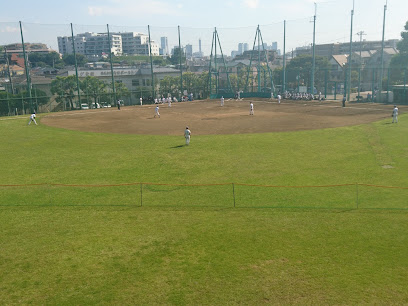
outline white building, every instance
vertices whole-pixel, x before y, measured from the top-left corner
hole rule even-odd
[[[149,40],[149,36],[144,34],[135,32],[113,33],[110,34],[110,51],[109,46],[108,37],[107,33],[97,33],[88,32],[79,34],[74,37],[75,53],[83,54],[89,57],[99,57],[110,52],[114,55],[120,55],[124,54],[131,55],[150,55]],[[58,37],[58,42],[59,52],[63,54],[73,54],[72,37],[68,36],[63,37]],[[159,46],[153,41],[151,41],[151,51],[153,56],[159,56]]]
[[[149,36],[145,34],[134,32],[112,33],[118,35],[122,37],[122,42],[123,54],[132,55],[150,55],[149,44]],[[157,43],[153,40],[151,40],[151,51],[153,56],[159,56],[159,47]]]
[[[76,53],[81,54],[88,56],[101,56],[110,52],[114,55],[122,55],[122,37],[118,35],[110,34],[110,44],[109,42],[107,33],[97,33],[87,32],[85,33],[79,34],[74,37],[74,41],[75,49]],[[58,43],[59,52],[64,55],[73,53],[72,38],[71,36],[66,36],[62,37],[57,37]]]

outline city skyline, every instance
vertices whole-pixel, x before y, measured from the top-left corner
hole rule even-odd
[[[202,42],[202,52],[207,55],[211,53],[212,39],[212,32],[217,28],[224,54],[228,55],[237,48],[238,43],[247,43],[252,50],[257,24],[260,24],[264,43],[271,44],[276,41],[283,52],[283,20],[287,20],[286,25],[286,53],[297,47],[308,46],[312,43],[314,5],[312,0],[289,0],[282,4],[272,4],[265,0],[225,1],[217,2],[218,9],[213,13],[209,13],[212,0],[207,1],[205,5],[197,1],[179,1],[175,4],[167,0],[144,3],[140,1],[114,0],[90,1],[72,1],[70,7],[66,2],[57,7],[50,0],[44,0],[51,5],[39,6],[24,0],[24,5],[18,11],[13,8],[11,3],[6,3],[0,15],[4,22],[0,22],[0,45],[21,42],[18,20],[22,21],[25,42],[41,42],[58,51],[57,36],[70,36],[70,22],[74,24],[74,34],[89,32],[106,32],[106,23],[112,32],[133,32],[148,33],[147,23],[150,24],[151,38],[159,43],[161,37],[168,37],[169,49],[178,45],[178,24],[180,25],[182,46],[192,45],[193,52],[199,51],[199,38]],[[350,41],[350,28],[352,0],[346,2],[342,1],[317,2],[316,33],[316,44],[346,42]],[[357,32],[362,30],[366,33],[365,40],[381,40],[385,0],[361,0],[355,2],[353,33],[353,42],[358,40]],[[408,18],[404,14],[402,0],[389,0],[387,8],[385,39],[399,39]],[[134,26],[135,20],[140,24],[147,24],[141,26]],[[268,15],[267,11],[274,9],[273,14]],[[130,16],[133,11],[137,19]],[[64,16],[59,16],[63,10]],[[178,18],[163,18],[166,16]]]

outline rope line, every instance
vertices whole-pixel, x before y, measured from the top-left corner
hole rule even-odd
[[[336,187],[357,186],[361,186],[378,188],[395,189],[408,189],[408,187],[393,186],[389,186],[370,184],[355,183],[327,185],[302,185],[298,186],[280,185],[265,185],[255,184],[233,183],[223,183],[201,184],[176,184],[162,183],[140,182],[135,182],[133,183],[105,184],[72,184],[50,183],[23,184],[0,184],[0,187],[34,187],[41,186],[64,187],[82,187],[91,188],[110,187],[133,186],[145,185],[156,186],[165,186],[188,187],[195,187],[218,186],[225,186],[233,184],[237,186],[257,187],[274,188],[331,188]]]

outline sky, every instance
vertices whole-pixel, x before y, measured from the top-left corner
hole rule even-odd
[[[284,20],[286,20],[286,52],[297,47],[310,45],[313,41],[313,17],[316,12],[316,44],[343,42],[350,42],[352,0],[330,0],[326,1],[312,0],[176,0],[76,0],[66,1],[44,0],[20,0],[17,5],[12,1],[5,1],[0,12],[0,45],[21,42],[19,20],[23,26],[24,42],[43,42],[57,51],[57,36],[70,36],[72,22],[74,34],[86,32],[107,32],[107,23],[111,32],[133,31],[148,34],[149,24],[152,39],[159,43],[162,36],[168,37],[170,48],[178,44],[178,26],[180,26],[181,45],[192,44],[194,53],[198,51],[198,39],[202,40],[202,51],[208,56],[213,45],[213,32],[216,27],[218,35],[217,48],[220,53],[220,43],[224,55],[230,55],[231,51],[238,49],[238,43],[248,43],[251,49],[259,43],[254,34],[259,24],[263,43],[270,45],[274,42],[278,42],[278,48],[283,50],[284,32]],[[382,40],[384,9],[387,0],[354,0],[353,28],[352,33],[353,41],[359,40],[358,32],[364,31],[363,40]],[[386,16],[385,39],[398,39],[408,19],[408,0],[388,0],[387,5]]]

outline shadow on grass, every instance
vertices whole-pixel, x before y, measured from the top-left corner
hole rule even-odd
[[[187,145],[182,144],[184,145],[180,145],[171,147],[171,149],[175,149],[184,147]]]

